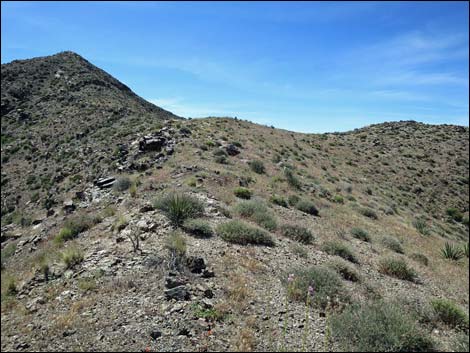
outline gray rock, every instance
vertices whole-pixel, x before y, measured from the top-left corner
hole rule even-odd
[[[185,300],[189,300],[190,298],[190,293],[186,286],[182,285],[169,289],[165,290],[164,292],[166,299]]]

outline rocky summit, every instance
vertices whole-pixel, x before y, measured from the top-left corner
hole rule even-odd
[[[429,125],[412,121],[389,122],[342,133],[309,134],[292,132],[229,117],[183,119],[144,100],[116,79],[73,52],[66,52],[1,65],[1,351],[463,351],[468,350],[469,266],[469,127],[449,125]]]

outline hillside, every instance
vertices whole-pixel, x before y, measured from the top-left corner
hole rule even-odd
[[[407,121],[378,124],[343,133],[301,134],[231,118],[182,119],[137,97],[129,88],[74,53],[65,53],[2,65],[2,283],[1,350],[258,351],[431,350],[455,351],[468,348],[469,267],[468,255],[469,129],[461,126],[425,124]],[[383,337],[372,346],[368,336]]]

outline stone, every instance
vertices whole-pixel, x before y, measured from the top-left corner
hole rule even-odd
[[[186,280],[177,278],[167,277],[165,280],[165,287],[169,289],[181,286],[184,286],[187,282]]]
[[[155,340],[162,336],[162,332],[157,330],[152,330],[150,333],[150,337]]]
[[[233,156],[238,155],[240,152],[238,148],[233,144],[227,144],[229,145],[225,146],[225,149],[228,155]]]
[[[206,265],[204,259],[200,257],[198,257],[190,256],[192,257],[188,257],[186,262],[187,262],[188,269],[193,273],[202,273],[202,272],[206,267]]]
[[[168,289],[164,291],[164,292],[166,299],[185,300],[189,300],[190,298],[190,294],[188,289],[183,285]]]
[[[74,204],[73,200],[69,199],[69,200],[64,201],[63,206],[63,210],[68,214],[73,212],[76,208],[75,204]]]
[[[101,189],[108,188],[112,187],[115,182],[116,179],[113,177],[104,177],[106,178],[101,178],[96,181],[95,184]]]
[[[202,274],[202,277],[205,278],[210,278],[215,277],[215,273],[212,271],[205,269],[204,270]]]

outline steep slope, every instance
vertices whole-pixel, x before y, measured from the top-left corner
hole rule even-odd
[[[108,158],[120,142],[129,142],[126,138],[130,131],[138,131],[142,134],[159,126],[166,120],[178,118],[174,115],[140,98],[126,86],[102,70],[96,67],[80,56],[72,52],[63,52],[55,55],[25,60],[17,60],[1,66],[1,96],[2,176],[2,213],[16,205],[23,205],[30,200],[24,198],[32,189],[40,193],[41,197],[51,194],[60,194],[61,190],[55,189],[53,184],[69,176],[79,178],[96,178],[99,173],[106,173],[111,164]]]
[[[10,160],[2,165],[2,182],[7,174],[7,198],[14,200],[12,209],[2,210],[2,350],[263,351],[292,350],[296,351],[357,350],[358,338],[351,336],[357,327],[383,350],[378,336],[405,344],[399,349],[456,351],[468,342],[469,268],[468,256],[469,128],[458,126],[430,125],[409,121],[378,124],[344,133],[301,134],[229,118],[171,119],[153,126],[151,113],[132,129],[123,118],[108,126],[100,136],[91,133],[83,138],[71,137],[57,148],[48,150],[55,168],[74,170],[64,178],[52,179],[50,187],[31,189],[45,164],[39,158],[33,168],[17,169],[35,154],[24,148],[11,154],[18,141],[2,135],[2,159],[7,148]],[[384,321],[399,317],[392,323],[370,321],[381,315],[357,316],[348,321],[347,310],[358,310],[356,304],[385,311]],[[446,241],[458,252],[454,259],[442,255]],[[85,160],[99,150],[97,162],[75,166],[77,160]],[[456,307],[448,317],[437,309]],[[48,216],[35,217],[36,210],[47,210]],[[110,179],[96,184],[96,178],[105,176]],[[181,222],[188,215],[198,221]],[[75,151],[70,159],[61,153]],[[32,129],[31,140],[40,139]],[[56,204],[44,203],[52,196]],[[17,134],[28,133],[18,126]],[[94,148],[85,153],[92,140]],[[65,109],[81,109],[72,104]]]

